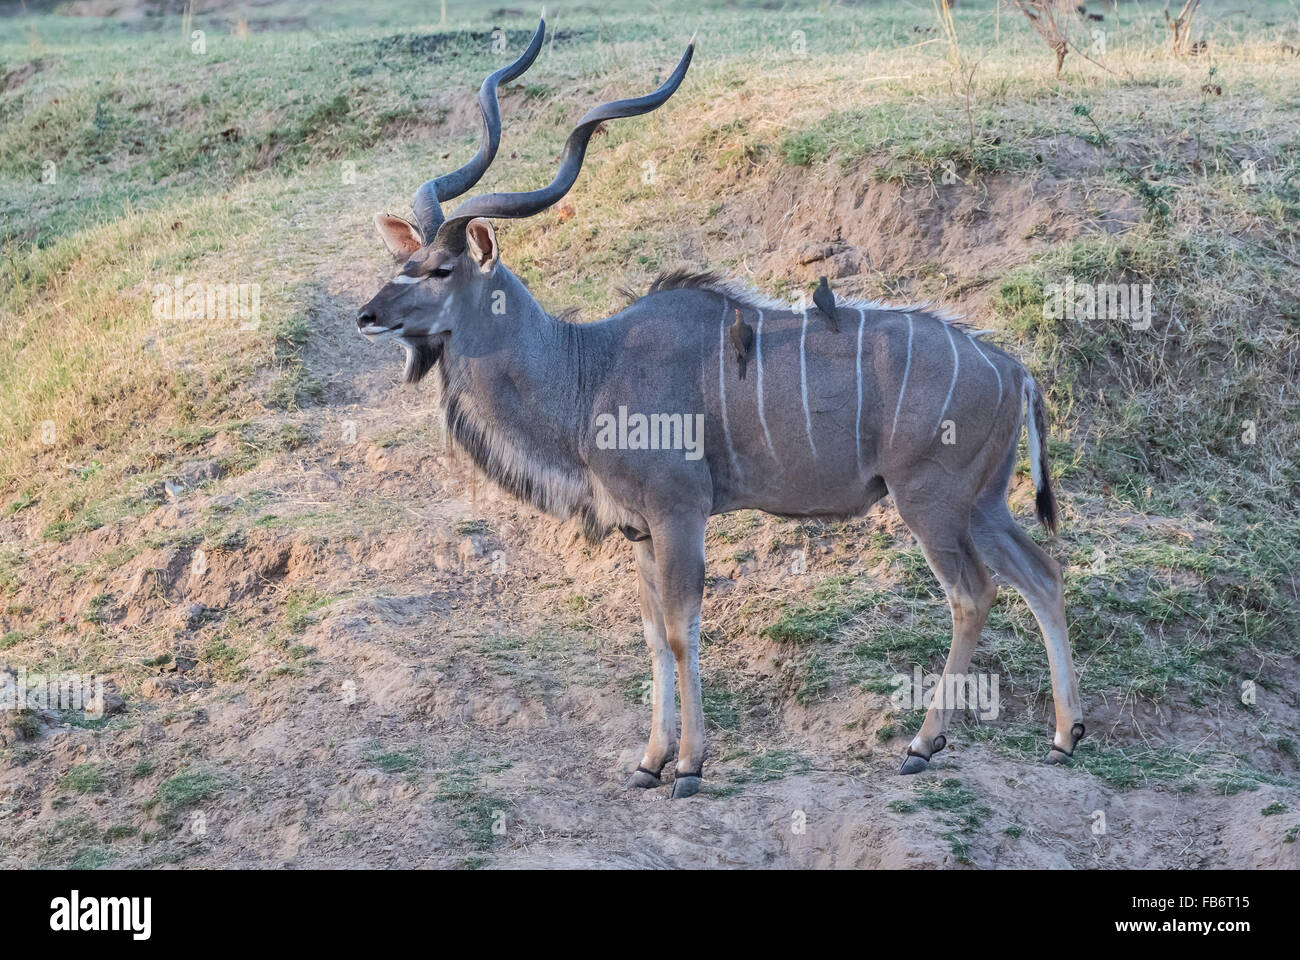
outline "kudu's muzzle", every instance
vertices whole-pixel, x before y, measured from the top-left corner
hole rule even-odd
[[[381,319],[388,311],[384,309],[385,305],[382,301],[386,299],[382,291],[360,308],[357,315],[357,326],[360,333],[368,338],[373,339],[389,335],[395,335],[401,332],[403,328],[403,323],[390,324]]]

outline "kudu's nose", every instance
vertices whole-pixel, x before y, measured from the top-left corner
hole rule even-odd
[[[376,324],[377,320],[375,312],[368,307],[364,307],[358,312],[357,319],[357,325],[359,329],[363,329],[368,326]]]

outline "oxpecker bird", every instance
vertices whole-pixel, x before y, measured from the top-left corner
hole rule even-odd
[[[732,344],[736,351],[739,370],[739,378],[745,380],[748,358],[754,342],[754,329],[742,320],[738,309],[734,309],[735,320],[729,329]]]
[[[831,332],[835,333],[839,332],[836,316],[836,301],[825,276],[820,276],[819,284],[813,294],[813,301],[825,317]]]

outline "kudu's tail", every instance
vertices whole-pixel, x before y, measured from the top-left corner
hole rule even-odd
[[[1035,502],[1037,517],[1046,529],[1054,535],[1057,531],[1057,505],[1051,485],[1047,451],[1047,422],[1045,404],[1031,376],[1025,379],[1025,401],[1028,412],[1027,432],[1031,471],[1036,491]]]

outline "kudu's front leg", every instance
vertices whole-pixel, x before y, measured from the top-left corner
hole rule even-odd
[[[668,645],[675,660],[681,704],[681,733],[675,775],[671,795],[674,800],[698,793],[702,783],[702,767],[705,756],[704,720],[698,660],[700,618],[705,575],[704,536],[707,517],[678,514],[651,531],[658,567],[664,623]]]
[[[652,679],[652,722],[649,740],[639,764],[626,783],[628,788],[649,788],[661,786],[660,773],[675,749],[675,726],[673,722],[674,690],[674,659],[667,640],[659,588],[659,577],[653,541],[647,539],[633,543],[633,552],[637,562],[641,610],[644,632],[651,659]]]

